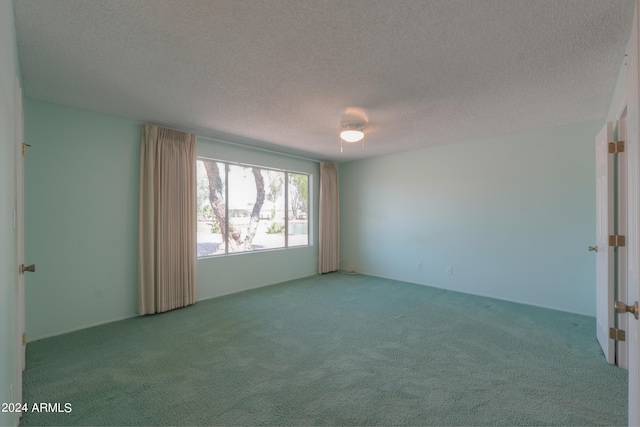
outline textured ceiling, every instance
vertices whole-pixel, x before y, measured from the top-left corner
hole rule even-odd
[[[630,32],[634,0],[115,0],[14,0],[24,92],[28,97],[192,131],[202,135],[320,159],[343,161],[589,120],[605,118]],[[340,153],[338,130],[340,116],[349,107],[365,108],[369,121],[364,152],[359,144],[349,145]]]

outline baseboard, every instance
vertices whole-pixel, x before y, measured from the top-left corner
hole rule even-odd
[[[451,292],[455,292],[498,300],[508,302],[557,311],[589,317],[595,318],[595,315],[552,306],[547,306],[514,299],[505,298],[495,295],[472,292],[465,291],[454,289],[433,285],[410,281],[408,280],[385,276],[363,272],[358,273],[361,274],[384,279],[430,287],[432,288],[444,290]]]
[[[196,301],[204,301],[238,293],[252,290],[275,285],[288,282],[290,281],[302,279],[318,275],[318,272],[313,274],[293,277],[292,278],[281,281],[272,282],[272,283],[261,284],[243,289],[235,290],[217,295],[200,298]]]
[[[34,338],[29,338],[28,343],[34,342],[40,340],[78,331],[81,330],[90,328],[106,324],[137,317],[140,316],[137,314],[134,314],[122,317],[108,320],[87,325],[73,328],[41,336]]]
[[[358,274],[401,282],[408,283],[454,292],[488,298],[552,310],[590,317],[594,317],[593,315],[555,307],[536,304],[519,300],[499,297],[494,295],[456,290],[448,288],[410,281],[393,277],[374,274],[363,272],[359,272]],[[130,315],[65,330],[29,339],[28,343],[69,333],[131,318],[140,316],[137,314]],[[221,294],[203,298],[200,298],[196,301],[204,301],[238,293],[275,285],[293,280],[297,280],[318,275],[317,274],[306,275],[294,277],[283,281],[261,284],[243,289],[231,291]]]
[[[44,335],[29,339],[28,343],[65,334],[106,324],[137,317],[140,316],[137,314],[130,315],[95,323],[64,330],[50,334]],[[261,284],[243,289],[229,292],[205,298],[200,298],[196,301],[203,301],[228,295],[274,285],[317,275],[315,273],[310,275],[305,275],[271,283]]]

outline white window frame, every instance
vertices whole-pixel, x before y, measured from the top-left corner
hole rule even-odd
[[[246,168],[259,168],[262,170],[281,172],[285,174],[284,181],[284,199],[285,204],[284,209],[284,245],[285,246],[236,252],[229,252],[229,240],[228,236],[223,236],[224,248],[224,253],[220,253],[197,256],[198,259],[240,255],[260,252],[286,250],[309,247],[312,243],[312,230],[311,199],[312,179],[313,175],[311,173],[271,167],[239,162],[218,159],[202,156],[198,156],[196,161],[200,161],[215,162],[224,164],[224,178],[225,216],[225,229],[228,234],[229,214],[229,166],[233,165]],[[304,245],[289,246],[289,174],[294,174],[307,176],[307,243]],[[198,240],[196,235],[196,245],[198,245]]]

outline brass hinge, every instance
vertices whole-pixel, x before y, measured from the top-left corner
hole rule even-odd
[[[609,238],[609,246],[619,247],[624,246],[625,246],[625,236],[623,235],[610,235]]]
[[[626,334],[624,330],[622,330],[614,328],[610,328],[609,335],[610,339],[616,340],[619,341],[626,341]]]
[[[23,333],[22,336],[22,345],[26,345],[27,343],[27,338],[26,333]]]
[[[615,141],[617,142],[612,142],[608,143],[608,152],[611,153],[621,153],[625,151],[625,145],[624,141]]]
[[[23,143],[22,146],[22,156],[26,156],[26,149],[27,147],[31,147],[31,145],[29,144]]]

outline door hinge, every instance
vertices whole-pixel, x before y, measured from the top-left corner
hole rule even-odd
[[[22,156],[26,156],[26,149],[27,147],[31,147],[31,145],[30,144],[22,143]]]
[[[621,153],[625,151],[625,145],[624,141],[615,141],[617,142],[612,142],[608,143],[608,152],[611,153]]]
[[[625,236],[623,235],[610,235],[609,238],[609,246],[619,247],[624,246],[625,246]]]
[[[22,344],[23,346],[27,344],[27,337],[26,333],[22,333]]]
[[[624,330],[622,330],[614,328],[610,328],[609,333],[609,337],[614,340],[621,341],[626,341],[626,334]]]

